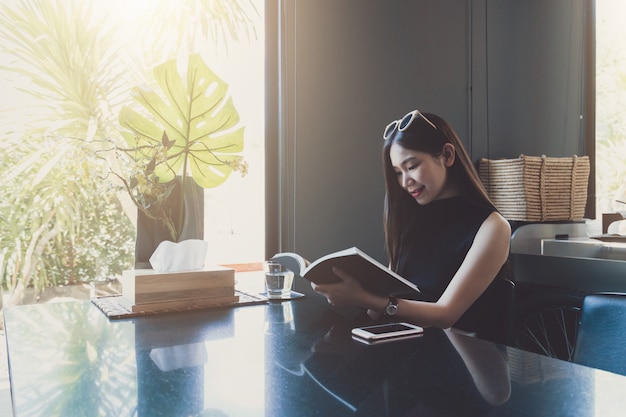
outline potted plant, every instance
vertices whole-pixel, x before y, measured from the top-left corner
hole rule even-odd
[[[123,157],[121,162],[129,172],[125,175],[115,174],[121,181],[122,186],[138,209],[136,253],[136,268],[146,262],[158,244],[164,240],[180,241],[186,239],[203,237],[203,189],[216,187],[225,182],[234,170],[246,175],[247,165],[243,158],[244,128],[240,125],[239,115],[231,99],[227,94],[228,85],[207,66],[199,55],[190,55],[184,78],[179,73],[177,60],[170,60],[154,68],[154,77],[161,92],[139,86],[132,88],[133,96],[146,112],[141,113],[128,106],[123,107],[118,116],[125,145],[116,149]]]

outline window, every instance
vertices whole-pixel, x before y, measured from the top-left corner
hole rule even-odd
[[[596,0],[596,187],[597,193],[596,212],[599,219],[604,212],[626,211],[626,119],[623,112],[626,107],[626,50],[623,45],[623,41],[626,37],[626,27],[622,19],[626,12],[626,3],[621,0]]]
[[[205,225],[204,238],[210,243],[208,261],[215,264],[258,262],[265,256],[264,151],[264,0],[230,0],[212,1],[182,0],[174,2],[167,0],[33,0],[28,2],[4,0],[0,10],[0,128],[0,161],[6,172],[0,190],[0,282],[6,291],[21,284],[39,289],[51,286],[109,279],[133,265],[135,230],[133,224],[136,208],[121,189],[115,175],[125,173],[113,146],[122,147],[120,114],[124,105],[152,117],[133,97],[133,88],[147,86],[159,90],[153,68],[175,58],[183,81],[189,55],[198,54],[210,69],[228,85],[226,95],[231,98],[244,128],[243,158],[247,165],[247,174],[232,173],[222,185],[204,190]]]

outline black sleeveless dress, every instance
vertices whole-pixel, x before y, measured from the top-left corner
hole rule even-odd
[[[436,302],[443,293],[464,260],[480,227],[486,219],[495,209],[489,206],[476,204],[461,196],[434,201],[426,206],[416,206],[417,215],[406,236],[399,262],[398,273],[418,286],[422,292],[418,298],[423,301]],[[469,331],[476,331],[488,321],[490,314],[496,314],[489,306],[497,307],[498,301],[488,299],[496,295],[490,290],[493,285],[479,299],[481,308],[470,308],[454,327]],[[504,266],[496,279],[501,278],[505,271]]]

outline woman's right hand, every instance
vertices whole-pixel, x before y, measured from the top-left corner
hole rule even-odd
[[[313,289],[317,292],[325,296],[328,300],[329,304],[334,305],[358,305],[359,294],[365,293],[365,291],[356,279],[344,271],[337,267],[333,267],[333,272],[337,277],[341,279],[341,282],[329,284],[321,284],[311,283]]]
[[[312,288],[317,292],[325,296],[330,304],[336,306],[352,306],[359,307],[375,311],[383,311],[388,301],[388,298],[375,295],[365,290],[355,278],[339,268],[333,267],[333,273],[340,278],[342,282],[331,284],[318,284],[312,283]]]

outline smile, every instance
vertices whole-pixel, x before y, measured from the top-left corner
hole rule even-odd
[[[423,192],[424,191],[424,187],[420,187],[420,188],[412,190],[407,190],[412,197],[414,198],[418,198]]]

